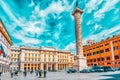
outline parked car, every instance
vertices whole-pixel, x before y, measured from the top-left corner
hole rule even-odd
[[[96,70],[94,69],[89,69],[91,73],[92,72],[96,72]]]
[[[78,72],[74,69],[68,69],[67,73],[75,73]]]
[[[84,69],[79,72],[81,73],[90,73],[90,69]]]
[[[110,68],[109,69],[108,67],[107,72],[110,71],[116,71],[114,69]]]

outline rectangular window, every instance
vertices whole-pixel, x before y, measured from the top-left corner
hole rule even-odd
[[[118,47],[116,46],[113,47],[114,50],[118,50]]]
[[[97,51],[95,52],[98,54],[101,52]]]
[[[54,63],[54,58],[53,61]]]
[[[100,50],[100,53],[103,53],[104,51],[105,50]]]
[[[89,56],[89,53],[86,55]]]
[[[92,62],[92,59],[90,59],[90,62]]]
[[[85,53],[84,56],[86,56]]]
[[[31,55],[34,56],[34,54]]]
[[[110,60],[110,57],[107,57],[107,60]]]
[[[100,45],[100,47],[103,47],[103,45]]]
[[[102,56],[101,60],[104,61],[104,58]]]
[[[93,56],[94,55],[97,53],[93,52]]]
[[[99,46],[95,47],[98,48],[99,48]]]
[[[94,62],[96,62],[96,59],[94,59]]]
[[[117,55],[116,54],[115,59],[119,59],[119,56]]]
[[[92,54],[93,53],[89,53],[90,57]]]
[[[46,57],[46,54],[44,54],[44,57]]]
[[[106,46],[110,44],[106,43],[105,46]]]
[[[106,48],[105,51],[108,52],[109,52],[109,48]]]
[[[87,62],[91,61],[89,60],[88,58]]]
[[[97,58],[97,61],[100,61],[100,58]]]
[[[113,43],[117,43],[117,41],[113,41]]]
[[[109,61],[107,64],[111,64]]]

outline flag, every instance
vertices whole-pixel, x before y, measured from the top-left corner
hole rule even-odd
[[[0,46],[0,57],[2,54],[1,43]]]
[[[2,54],[2,50],[0,50],[0,57]]]
[[[3,57],[6,57],[6,55],[3,48],[1,44],[0,45],[0,56],[3,55]]]

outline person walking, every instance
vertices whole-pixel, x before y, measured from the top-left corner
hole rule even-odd
[[[43,77],[42,76],[42,70],[39,70],[39,78]]]
[[[44,71],[44,78],[46,78],[46,73],[47,73],[45,69]]]
[[[36,75],[37,77],[39,72],[38,70],[37,70],[35,71]]]
[[[2,74],[2,73],[0,70],[0,78]]]
[[[0,71],[0,80],[1,80],[2,71]]]
[[[15,76],[18,76],[18,71],[16,69],[15,74]]]
[[[25,78],[27,76],[27,72],[25,68],[24,73],[23,71]]]
[[[11,74],[11,78],[13,78],[14,73],[11,69],[10,74]]]

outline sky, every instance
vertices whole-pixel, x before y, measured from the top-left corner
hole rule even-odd
[[[76,46],[75,39],[75,30],[74,17],[71,15],[75,8],[75,6],[76,0],[0,0],[0,17],[4,24],[7,30],[11,37],[14,46],[26,46],[39,47],[44,46],[49,47],[53,47],[59,50],[67,50],[73,52],[71,53],[75,53],[75,44]],[[81,14],[82,20],[82,37],[83,45],[85,45],[87,40],[93,40],[96,42],[98,42],[109,37],[120,34],[120,0],[78,0],[78,5],[80,9],[84,11],[82,15]]]

